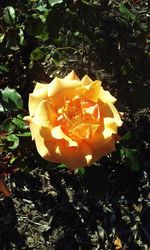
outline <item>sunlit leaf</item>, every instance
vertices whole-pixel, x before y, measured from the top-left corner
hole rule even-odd
[[[32,51],[31,56],[30,54],[30,59],[31,61],[35,60],[36,61],[43,58],[45,56],[47,56],[45,55],[49,52],[49,48],[45,46],[46,47],[40,46],[42,47],[39,47]]]
[[[21,116],[22,115],[17,115],[17,117],[14,117],[12,120],[12,122],[16,125],[17,129],[22,130],[26,129],[27,127],[26,123],[25,122]]]
[[[14,22],[15,18],[15,9],[11,6],[7,6],[4,10],[3,16],[6,23],[10,24]]]
[[[130,22],[131,21],[135,21],[136,17],[124,4],[120,4],[119,7],[119,9],[124,19]]]
[[[67,167],[66,166],[66,165],[62,163],[63,164],[60,164],[56,167],[61,169],[62,167],[62,169]]]
[[[23,107],[23,103],[22,99],[20,95],[15,89],[11,89],[8,87],[6,87],[3,91],[1,88],[0,93],[0,99],[3,106],[3,104],[5,105],[5,109],[10,110],[18,108],[16,109],[22,109]]]
[[[12,134],[11,134],[7,136],[6,139],[9,143],[10,141],[10,145],[8,147],[11,149],[16,149],[18,147],[19,143],[19,139],[16,135]]]
[[[79,168],[78,171],[79,175],[82,176],[85,174],[85,168]]]
[[[30,137],[31,136],[31,132],[25,132],[21,133],[15,134],[16,136],[21,137]]]
[[[64,0],[48,0],[48,1],[51,7],[52,6],[53,7],[55,5],[61,3],[63,3]]]
[[[5,35],[2,33],[0,33],[0,43],[2,43],[4,39]]]

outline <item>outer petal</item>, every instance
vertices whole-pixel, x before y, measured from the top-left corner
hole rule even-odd
[[[43,87],[41,88],[29,95],[29,110],[30,116],[34,116],[35,112],[37,108],[37,107],[41,101],[49,99],[48,98],[48,84],[46,84],[45,87]]]
[[[115,145],[115,141],[114,136],[112,136],[107,140],[105,140],[104,144],[100,147],[95,150],[94,153],[95,161],[98,160],[107,154],[108,154],[116,150]]]
[[[42,156],[41,157],[49,161],[54,162],[61,162],[60,156],[56,153],[56,143],[52,142],[54,141],[47,140],[41,136],[39,135],[41,134],[37,134],[36,139],[35,137],[35,142],[38,153]]]
[[[117,134],[117,127],[118,127],[113,118],[106,117],[105,119],[104,117],[104,131],[102,133],[105,139],[106,138],[107,138],[113,134]]]
[[[35,94],[36,92],[37,91],[43,88],[48,87],[48,84],[44,83],[41,83],[37,82],[34,89],[33,93]]]
[[[54,162],[61,162],[61,160],[59,156],[56,152],[55,150],[56,148],[56,144],[57,140],[54,140],[51,135],[50,129],[45,127],[41,127],[40,125],[35,122],[34,118],[28,117],[26,117],[26,119],[29,123],[30,131],[31,129],[32,139],[36,140],[35,141],[36,147],[38,152],[41,156],[42,157],[47,160]]]
[[[74,71],[73,69],[64,79],[72,80],[76,80],[80,81],[80,80]]]
[[[102,102],[107,103],[111,103],[109,102],[114,103],[115,103],[117,99],[111,95],[109,91],[105,91],[102,86],[100,89],[99,96],[99,98]]]
[[[93,102],[97,102],[98,98],[99,98],[100,86],[101,82],[97,80],[98,81],[95,81],[89,84],[90,85],[84,85],[82,82],[83,87],[81,89],[81,95],[82,95],[88,100]]]
[[[61,159],[62,162],[67,165],[67,167],[71,169],[75,169],[80,167],[84,167],[88,165],[88,166],[92,164],[93,162],[93,153],[91,148],[86,143],[82,142],[82,143],[78,148],[74,147],[68,147],[63,145],[65,144],[59,143],[57,147],[56,152],[60,155]]]
[[[119,113],[115,107],[112,103],[108,103],[106,104],[100,105],[100,113],[103,118],[108,117],[109,117],[113,118],[115,123],[116,123],[117,126],[121,126],[122,125],[122,121]]]
[[[82,84],[82,86],[86,86],[91,84],[92,83],[93,83],[92,79],[90,78],[86,75],[82,78],[81,82]]]
[[[38,124],[42,125],[44,121],[52,122],[51,123],[51,128],[54,122],[56,125],[57,121],[56,120],[58,116],[55,106],[51,104],[48,100],[44,100],[40,102],[35,112],[35,114],[34,118]]]
[[[65,79],[61,79],[56,77],[51,83],[49,86],[48,91],[48,95],[54,103],[58,106],[62,106],[63,102],[64,104],[64,99],[71,99],[75,96],[77,95],[76,90],[81,84],[80,81],[76,80]]]

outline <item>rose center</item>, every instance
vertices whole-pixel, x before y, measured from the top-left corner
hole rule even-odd
[[[77,126],[82,123],[86,123],[88,124],[93,123],[97,123],[100,117],[100,113],[98,104],[79,98],[76,98],[72,100],[68,100],[65,102],[65,106],[58,110],[59,117],[57,119],[62,127],[71,129]]]

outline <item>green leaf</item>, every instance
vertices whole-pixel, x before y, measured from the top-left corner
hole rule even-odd
[[[7,6],[4,10],[3,16],[6,23],[11,24],[14,22],[15,18],[15,9],[11,6]]]
[[[0,33],[0,43],[2,43],[4,39],[5,35],[6,34]]]
[[[4,112],[4,109],[1,103],[0,104],[0,112]]]
[[[45,57],[49,52],[49,48],[45,46],[46,47],[40,46],[42,47],[39,47],[32,51],[32,53],[30,55],[30,60],[32,61],[34,61],[32,60],[37,61]]]
[[[131,21],[135,21],[136,20],[136,16],[123,4],[120,4],[119,7],[119,11],[121,12],[122,16],[126,21],[130,22]]]
[[[6,139],[9,143],[10,141],[10,145],[9,148],[12,149],[16,149],[18,147],[19,143],[19,139],[16,135],[12,134],[11,134],[7,136]]]
[[[78,171],[79,175],[82,176],[85,174],[85,168],[79,168]]]
[[[13,124],[11,119],[7,119],[1,124],[0,131],[11,133],[14,132],[15,128],[15,125]]]
[[[13,164],[17,158],[18,157],[14,157],[10,159],[10,164]]]
[[[2,104],[5,108],[5,110],[22,109],[23,107],[23,103],[22,99],[20,95],[15,89],[11,89],[8,87],[7,86],[4,90],[0,90],[0,99]]]
[[[66,166],[66,165],[62,163],[63,164],[60,164],[56,167],[61,169],[62,167],[62,169],[67,167]]]
[[[25,130],[27,127],[27,126],[21,115],[17,115],[17,117],[14,117],[12,120],[12,122],[16,125],[17,129],[21,130]]]
[[[136,149],[129,149],[124,147],[120,150],[121,156],[122,157],[126,157],[128,160],[131,170],[136,171],[138,171],[140,168],[140,155],[138,150]]]
[[[21,133],[15,134],[16,136],[21,137],[30,137],[31,136],[31,132],[25,132]]]
[[[122,136],[121,140],[125,141],[130,140],[132,135],[130,130],[129,132],[128,130],[127,134],[126,132],[124,136]]]
[[[39,11],[40,12],[48,13],[49,12],[48,8],[45,7],[40,5],[41,6],[36,7],[35,9]]]
[[[36,14],[34,14],[28,18],[26,22],[26,31],[29,35],[34,36],[37,38],[38,38],[44,41],[48,38],[47,24],[46,20],[46,16],[41,14],[42,15]]]
[[[8,73],[9,71],[8,67],[5,65],[1,64],[0,67],[0,74]]]
[[[18,33],[20,40],[20,45],[23,45],[24,41],[24,33],[22,29],[20,27],[19,34]]]
[[[48,0],[48,1],[51,7],[52,5],[52,7],[57,4],[63,3],[63,0]]]
[[[126,149],[126,156],[128,159],[130,164],[131,170],[136,171],[138,171],[140,169],[139,158],[139,154],[138,150],[134,149]]]

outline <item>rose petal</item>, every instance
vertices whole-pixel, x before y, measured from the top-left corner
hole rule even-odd
[[[41,88],[34,93],[33,94],[29,94],[29,110],[30,116],[34,116],[36,110],[38,106],[41,101],[49,99],[48,98],[48,84],[46,84],[46,86],[42,88]]]
[[[65,134],[62,130],[60,126],[55,126],[57,127],[52,128],[51,133],[53,138],[60,140],[62,140],[62,139],[68,142],[69,146],[72,147],[77,147],[78,145],[78,143],[77,142],[73,140]]]
[[[79,138],[84,139],[88,139],[92,137],[96,132],[99,126],[98,124],[90,124],[82,123],[71,130],[71,133]]]
[[[68,147],[63,145],[65,144],[60,143],[57,145],[57,149],[56,150],[57,154],[59,154],[62,160],[62,164],[63,162],[68,168],[73,169],[88,166],[86,165],[91,165],[93,162],[93,154],[92,150],[86,143],[82,142],[82,143],[78,148],[74,147]]]
[[[55,106],[50,103],[50,102],[46,100],[47,101],[43,100],[45,101],[41,101],[36,110],[34,118],[37,122],[38,123],[41,125],[42,125],[44,121],[48,121],[52,123],[51,124],[52,126],[54,121],[55,123],[58,116]]]
[[[105,118],[106,117],[110,117],[114,119],[114,122],[118,125],[116,126],[121,126],[123,122],[122,121],[119,113],[115,107],[112,103],[106,103],[108,104],[101,105],[100,108],[100,112],[101,116]]]
[[[99,106],[96,102],[96,104],[92,105],[91,106],[87,108],[83,108],[83,113],[85,114],[89,114],[92,116],[90,117],[98,121],[100,118],[100,111]]]
[[[82,87],[82,92],[81,92],[84,97],[88,100],[90,101],[97,102],[97,101],[99,97],[100,88],[101,82],[97,80],[98,81],[95,81],[88,85]]]
[[[104,87],[101,87],[99,93],[99,98],[102,102],[107,103],[111,103],[109,102],[114,103],[115,103],[117,99],[111,95],[109,91],[106,91],[102,88]]]
[[[78,80],[79,81],[80,80],[74,71],[73,69],[64,79],[74,80]]]
[[[103,146],[107,140],[109,140],[112,136],[112,132],[110,130],[106,130],[105,132],[104,125],[104,124],[102,125],[101,123],[101,126],[99,126],[96,132],[93,137],[92,137],[88,140],[86,140],[87,143],[94,149],[95,149],[99,148]]]
[[[81,82],[82,86],[86,86],[91,84],[92,83],[93,83],[92,79],[86,75],[82,78]]]
[[[60,162],[61,160],[58,154],[57,155],[55,148],[56,150],[56,143],[55,145],[54,141],[46,140],[38,133],[37,134],[35,140],[36,147],[38,152],[41,156],[43,158],[49,161],[54,162]]]
[[[116,123],[115,123],[113,118],[106,117],[105,119],[104,117],[104,131],[103,132],[104,138],[108,138],[110,134],[111,137],[112,134],[116,134],[117,133],[117,129],[118,127]]]
[[[75,96],[77,95],[76,90],[80,85],[80,81],[76,80],[65,79],[61,79],[56,77],[51,83],[49,86],[48,93],[48,95],[55,104],[57,106],[62,106],[64,102],[64,99],[71,99]]]
[[[105,141],[101,147],[97,148],[94,152],[95,160],[98,160],[107,154],[108,154],[116,150],[115,145],[114,135],[113,137],[112,135],[108,140],[105,140]]]
[[[35,94],[36,92],[37,91],[43,88],[48,87],[48,84],[41,83],[37,82],[34,89],[33,93]]]

